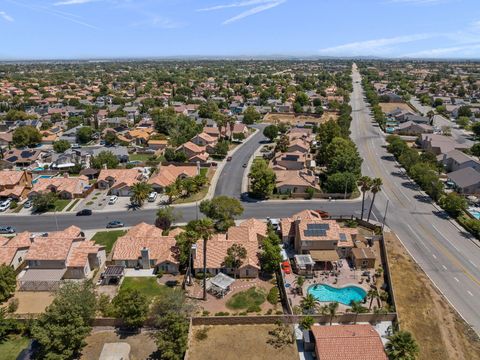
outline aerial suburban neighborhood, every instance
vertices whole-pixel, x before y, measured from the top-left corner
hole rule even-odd
[[[310,4],[319,11],[299,13],[303,1],[267,0],[180,2],[69,0],[40,3],[10,0],[0,6],[0,29],[4,43],[0,52],[0,360],[136,360],[147,359],[174,360],[296,359],[343,360],[480,360],[480,74],[479,49],[480,22],[466,17],[467,0],[455,10],[452,1],[398,0],[375,4],[361,2]],[[380,39],[357,40],[367,32],[363,16]],[[457,17],[465,20],[456,31],[446,30]],[[339,13],[350,23],[347,34],[340,25]],[[426,46],[438,40],[450,44],[445,48]],[[281,18],[281,24],[268,22],[267,13]],[[412,28],[411,35],[399,35],[405,25]],[[432,28],[426,33],[416,22]],[[336,38],[350,41],[338,46]],[[441,30],[432,20],[443,21]]]

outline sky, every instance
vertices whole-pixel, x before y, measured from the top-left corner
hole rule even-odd
[[[218,57],[291,56],[329,56],[333,57],[368,56],[402,58],[459,58],[480,59],[480,0],[0,0],[0,60],[42,59],[87,59],[206,56]]]

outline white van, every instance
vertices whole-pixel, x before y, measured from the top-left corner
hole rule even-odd
[[[148,202],[154,202],[157,198],[158,195],[157,192],[151,192],[148,197]]]

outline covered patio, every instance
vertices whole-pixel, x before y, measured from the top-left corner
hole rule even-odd
[[[312,258],[315,263],[315,268],[319,270],[332,270],[334,267],[334,263],[339,262],[340,258],[336,250],[310,250],[310,254]]]
[[[223,298],[230,290],[230,287],[236,280],[222,273],[218,273],[214,278],[207,279],[207,291],[211,294],[219,298]]]

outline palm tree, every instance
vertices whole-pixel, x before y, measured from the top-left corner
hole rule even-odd
[[[235,123],[235,118],[230,116],[230,117],[227,118],[227,122],[230,128],[230,140],[231,142],[233,138],[233,134]]]
[[[166,187],[165,192],[169,199],[168,202],[171,203],[172,203],[173,199],[179,196],[181,192],[181,188],[180,190],[179,185],[177,182],[175,182],[170,185]]]
[[[370,289],[367,294],[367,298],[371,299],[370,300],[369,306],[369,310],[371,310],[372,306],[373,300],[379,296],[379,294],[377,290],[375,289]]]
[[[364,313],[368,312],[368,309],[365,307],[361,305],[360,301],[352,301],[351,306],[351,311],[355,313],[356,314],[354,322],[356,325],[357,321],[357,318],[359,313]]]
[[[398,331],[393,335],[388,337],[389,341],[386,345],[386,351],[389,359],[396,360],[415,360],[419,352],[419,347],[412,335],[406,331]]]
[[[364,210],[364,205],[366,192],[370,190],[371,186],[372,180],[371,178],[367,176],[364,176],[359,179],[358,184],[361,188],[362,196],[362,203],[361,220],[363,220]]]
[[[207,296],[206,285],[207,276],[206,278],[207,264],[207,243],[209,239],[210,239],[214,232],[214,224],[212,220],[208,218],[204,218],[194,222],[193,227],[194,231],[198,234],[199,238],[203,238],[203,278],[204,276],[203,283],[203,300],[206,300]]]
[[[332,325],[333,319],[335,317],[337,310],[339,306],[339,303],[337,302],[333,302],[328,304],[328,310],[330,317],[330,325]]]
[[[300,308],[301,307],[304,314],[313,314],[317,308],[318,307],[318,303],[315,297],[311,294],[308,294],[301,300],[300,304]]]
[[[372,183],[370,191],[372,192],[373,196],[372,201],[370,205],[367,221],[368,222],[369,222],[373,206],[375,199],[377,193],[381,191],[381,187],[383,184],[382,179],[380,178],[376,178],[372,180]]]
[[[132,194],[130,198],[132,204],[135,204],[141,207],[146,199],[147,199],[152,190],[152,186],[149,184],[145,182],[140,182],[133,185],[132,184],[131,190]]]

